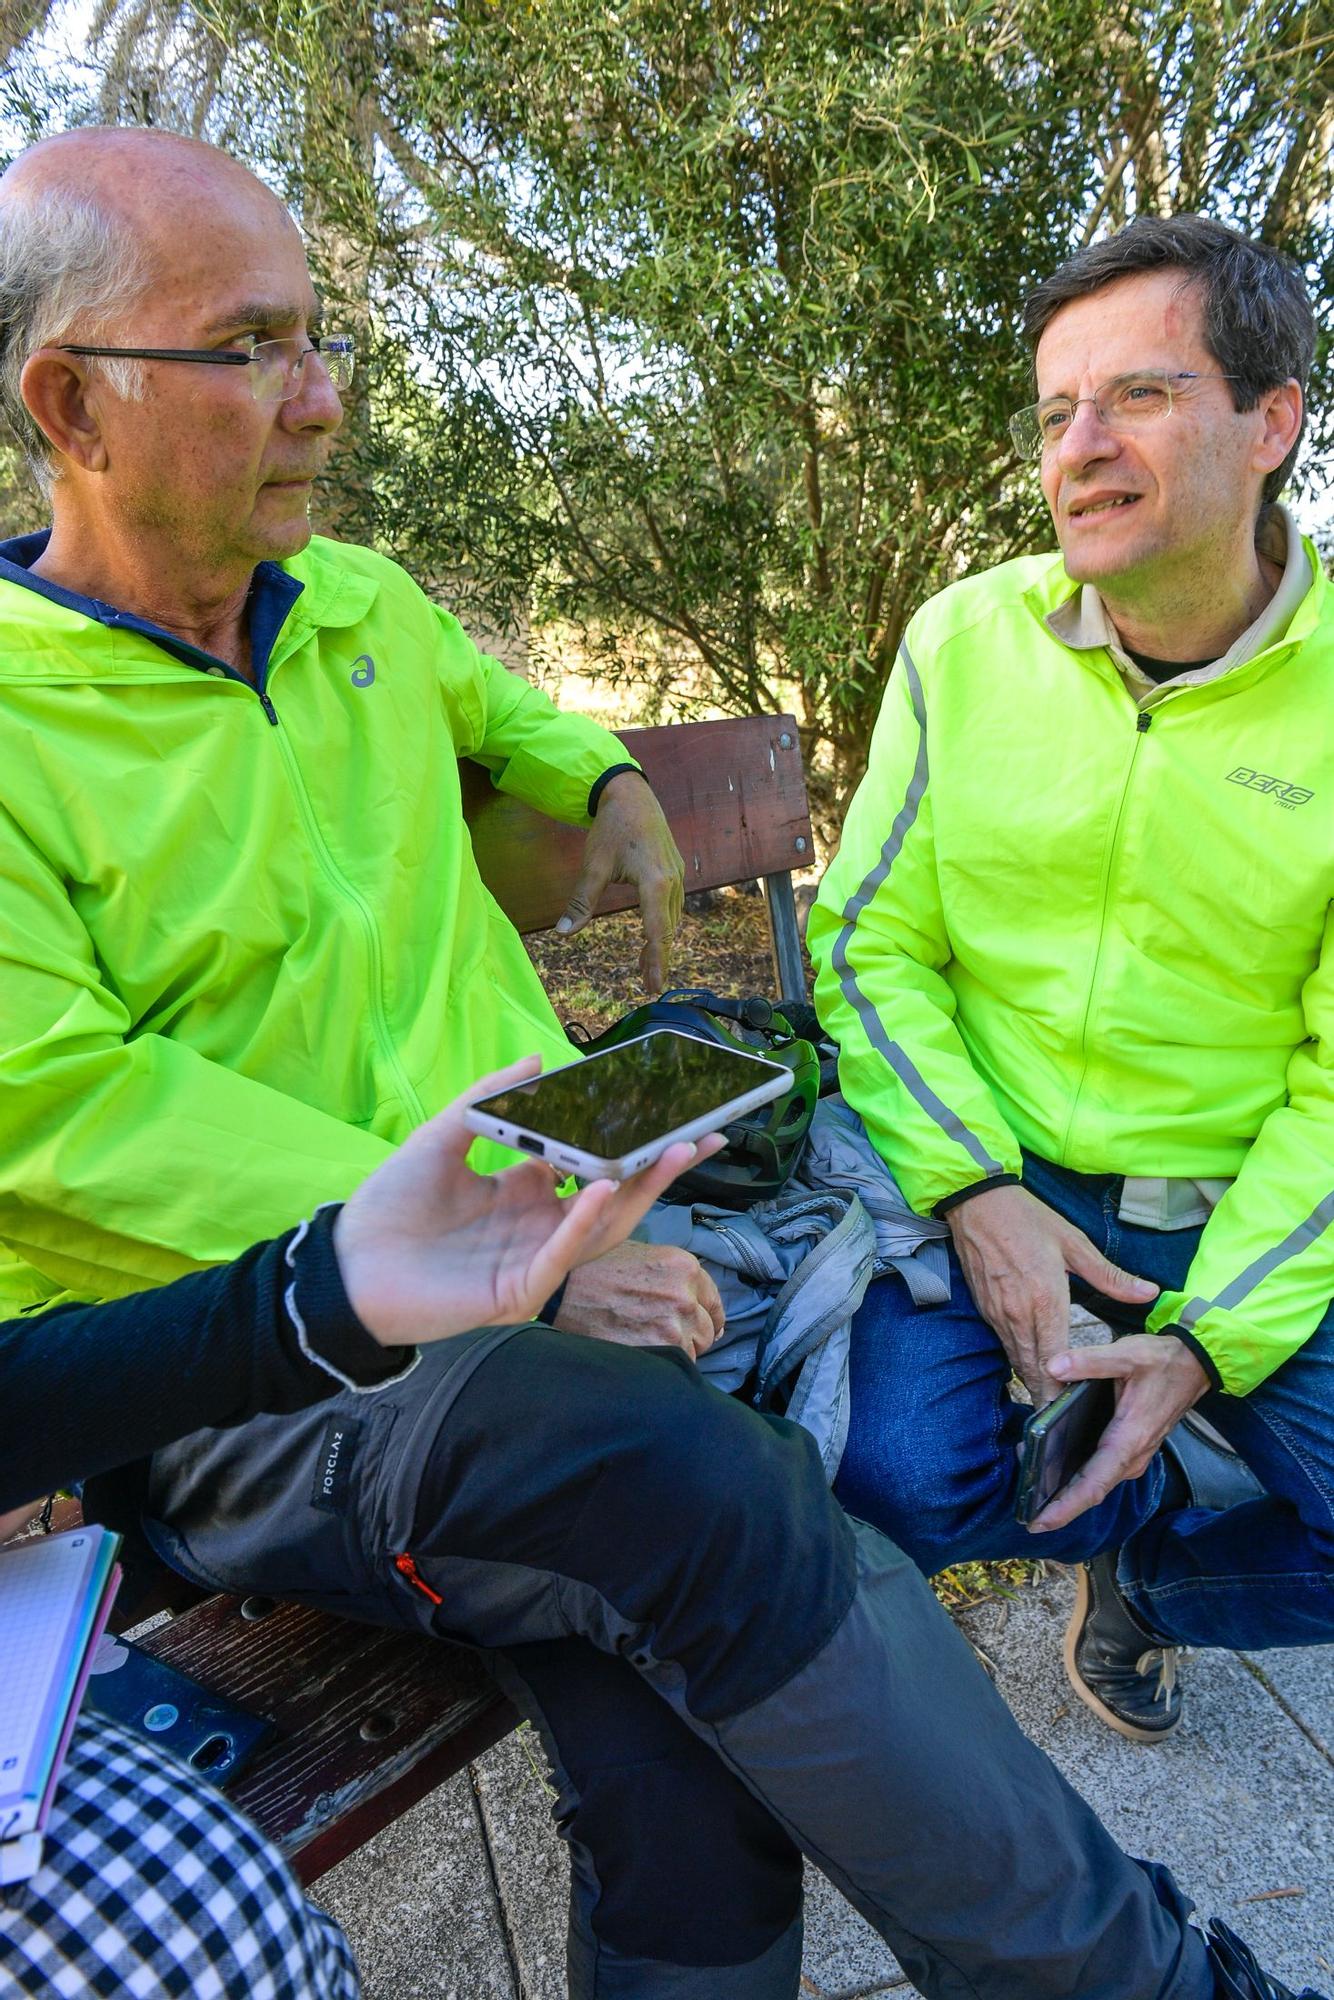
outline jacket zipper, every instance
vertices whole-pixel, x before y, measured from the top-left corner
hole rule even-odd
[[[297,802],[316,857],[336,892],[351,903],[360,919],[370,967],[369,995],[373,1027],[381,1052],[390,1069],[408,1111],[415,1124],[425,1123],[426,1112],[401,1062],[385,1015],[383,1001],[383,962],[377,926],[365,900],[338,868],[320,832],[289,736],[285,732],[278,738]],[[278,729],[279,716],[265,686],[251,681],[221,661],[226,677],[236,680],[257,696],[269,724]]]
[[[1108,841],[1100,889],[1100,906],[1097,942],[1080,1030],[1081,1069],[1070,1099],[1070,1105],[1062,1140],[1061,1158],[1066,1156],[1088,1067],[1088,1028],[1098,987],[1099,973],[1104,950],[1110,888],[1115,869],[1126,804],[1133,779],[1141,742],[1151,727],[1154,715],[1149,711],[1140,711],[1136,717],[1134,736]]]
[[[394,1567],[410,1584],[424,1595],[436,1606],[442,1605],[444,1601],[442,1596],[431,1588],[422,1578],[412,1555],[404,1552],[394,1558]]]
[[[211,678],[225,678],[237,682],[255,694],[270,725],[279,727],[279,716],[266,688],[267,671],[264,682],[253,681],[223,660],[200,649],[191,647],[190,651],[196,654],[198,665],[186,660],[172,650],[168,655],[182,665],[193,665],[193,670]],[[105,621],[112,630],[122,625],[120,615],[113,615]]]
[[[364,897],[339,869],[318,826],[289,734],[283,730],[277,738],[309,840],[322,869],[338,895],[351,904],[360,919],[370,971],[368,991],[372,1025],[375,1037],[414,1125],[425,1123],[426,1113],[399,1056],[384,1008],[383,989],[383,958],[375,919]]]

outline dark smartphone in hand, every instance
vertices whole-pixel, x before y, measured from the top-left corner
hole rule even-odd
[[[1091,1379],[1076,1383],[1027,1419],[1020,1449],[1020,1477],[1015,1506],[1016,1519],[1026,1526],[1074,1477],[1092,1455],[1115,1410],[1115,1385],[1111,1379]]]

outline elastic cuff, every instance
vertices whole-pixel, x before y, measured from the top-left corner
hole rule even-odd
[[[627,761],[610,767],[601,773],[591,787],[588,798],[587,811],[589,818],[595,817],[602,793],[611,780],[622,773],[630,772],[640,776],[647,785],[648,782],[640,766],[636,763]]]
[[[1014,1173],[1002,1172],[979,1180],[940,1199],[934,1206],[931,1212],[935,1218],[941,1219],[954,1208],[966,1202],[975,1196],[1003,1186],[1020,1185],[1020,1176]]]
[[[283,1300],[305,1358],[346,1389],[374,1390],[410,1371],[419,1358],[417,1348],[385,1348],[359,1320],[347,1296],[331,1233],[342,1204],[327,1204],[295,1231],[287,1245],[284,1260],[292,1275]]]
[[[1159,1335],[1171,1335],[1188,1348],[1204,1369],[1214,1390],[1223,1392],[1224,1386],[1221,1375],[1216,1363],[1208,1351],[1192,1333],[1176,1323],[1167,1323],[1157,1329]]]

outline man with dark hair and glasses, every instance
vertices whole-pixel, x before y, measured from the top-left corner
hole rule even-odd
[[[841,1080],[915,1207],[947,1219],[953,1248],[950,1304],[918,1312],[893,1276],[872,1287],[853,1331],[851,1433],[838,1491],[852,1511],[885,1527],[929,1572],[960,1559],[1039,1553],[1082,1564],[1065,1663],[1080,1698],[1121,1734],[1153,1743],[1178,1726],[1178,1648],[1299,1646],[1334,1640],[1334,736],[1334,604],[1318,556],[1277,500],[1297,457],[1315,326],[1302,275],[1286,258],[1208,218],[1145,218],[1073,257],[1026,302],[1037,399],[1011,420],[1014,448],[1040,475],[1061,554],[1020,559],[946,589],[910,622],[842,841],[809,920],[821,1016],[841,1045]],[[1042,1405],[1081,1379],[1112,1378],[1117,1406],[1091,1458],[1028,1529],[1016,1524],[1017,1447],[1026,1413],[1012,1376]],[[1071,1293],[1122,1335],[1109,1346],[1070,1351]]]

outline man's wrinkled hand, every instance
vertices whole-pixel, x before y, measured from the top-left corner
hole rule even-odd
[[[658,994],[666,984],[671,948],[684,911],[684,863],[658,802],[646,780],[632,771],[611,778],[599,798],[595,819],[587,835],[582,865],[567,908],[555,927],[559,934],[572,935],[589,922],[610,883],[627,883],[637,890],[645,939],[639,962],[641,978],[648,994]]]
[[[1131,1304],[1146,1304],[1157,1296],[1158,1286],[1130,1275],[1108,1261],[1085,1234],[1020,1186],[1007,1185],[978,1194],[950,1209],[946,1217],[963,1272],[978,1311],[996,1333],[1012,1365],[1040,1408],[1065,1385],[1049,1373],[1048,1362],[1068,1347],[1070,1298],[1068,1274],[1074,1273],[1104,1296]]]
[[[672,1245],[650,1245],[631,1240],[570,1274],[555,1322],[557,1329],[627,1346],[677,1346],[694,1359],[704,1352],[723,1330],[724,1314],[717,1287],[691,1252]]]
[[[1116,1409],[1094,1452],[1079,1473],[1029,1525],[1033,1533],[1059,1529],[1102,1501],[1120,1482],[1140,1476],[1172,1428],[1210,1387],[1206,1371],[1185,1343],[1166,1333],[1128,1336],[1107,1345],[1058,1354],[1049,1363],[1053,1377],[1065,1385],[1084,1379],[1112,1379],[1118,1384]]]

